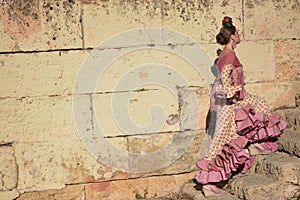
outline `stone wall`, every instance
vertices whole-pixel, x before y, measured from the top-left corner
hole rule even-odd
[[[209,66],[199,74],[196,66],[181,55],[192,55],[191,59],[208,58],[212,66],[216,55],[216,50],[221,47],[215,43],[215,36],[221,26],[221,20],[225,14],[231,16],[241,35],[242,42],[237,49],[237,53],[244,66],[247,84],[246,88],[249,92],[266,98],[275,109],[283,109],[295,107],[295,97],[300,88],[300,2],[296,0],[267,0],[263,1],[249,0],[203,0],[199,1],[175,0],[121,0],[117,1],[101,0],[65,0],[61,1],[49,0],[2,0],[0,6],[1,21],[0,26],[1,45],[0,50],[0,156],[0,199],[134,199],[139,196],[146,197],[161,196],[176,191],[197,173],[195,161],[201,157],[202,142],[205,137],[205,118],[209,103],[209,91],[207,85]],[[176,74],[188,81],[171,89],[164,85],[151,82],[156,70],[163,73],[164,69],[168,78],[158,77],[166,84],[177,82]],[[117,54],[121,56],[112,59],[101,76],[88,67],[96,62],[100,65],[106,60]],[[151,107],[158,104],[163,107],[164,115],[151,115]],[[87,66],[88,76],[78,84],[78,77],[81,73],[82,66]],[[76,90],[89,86],[90,79],[97,77],[95,90]],[[107,53],[105,58],[92,57],[95,48],[102,44],[97,51]],[[134,127],[125,122],[131,132],[121,128],[124,112],[126,118]],[[138,87],[132,88],[125,75],[135,78]],[[114,39],[123,33],[131,33],[128,38]],[[138,68],[149,62],[156,68]],[[79,99],[83,106],[74,106],[74,100]],[[167,148],[168,144],[176,144],[171,153]],[[199,53],[193,49],[200,46],[204,51]],[[118,105],[122,102],[127,108],[122,110]],[[154,123],[154,129],[146,129],[150,123]],[[184,36],[180,41],[174,32]],[[97,127],[101,129],[103,136],[99,136]],[[77,117],[86,121],[78,124]],[[196,94],[197,102],[192,103],[193,98]],[[119,88],[115,85],[125,80]],[[114,41],[109,45],[105,45],[107,41]],[[164,28],[153,30],[148,27]],[[160,149],[163,154],[155,155]],[[183,54],[173,53],[177,50]],[[118,99],[114,105],[113,98]],[[137,69],[149,69],[145,71]]]

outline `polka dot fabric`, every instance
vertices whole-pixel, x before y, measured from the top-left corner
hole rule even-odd
[[[281,120],[280,117],[273,114],[270,106],[263,98],[247,93],[244,89],[244,74],[243,67],[239,62],[235,54],[227,54],[228,58],[221,61],[222,66],[218,66],[221,77],[222,91],[226,92],[226,97],[231,100],[224,105],[217,107],[216,115],[216,119],[210,121],[215,121],[213,137],[209,145],[209,149],[204,159],[197,161],[197,165],[200,171],[196,178],[199,183],[205,184],[213,182],[218,182],[230,178],[233,172],[240,172],[245,173],[252,165],[255,157],[246,150],[249,144],[257,142],[264,142],[270,149],[273,153],[278,148],[273,140],[280,136],[287,125],[285,121]],[[272,141],[268,139],[273,139]]]

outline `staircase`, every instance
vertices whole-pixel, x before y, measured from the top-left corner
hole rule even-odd
[[[270,155],[261,155],[257,156],[255,163],[250,172],[246,174],[240,174],[232,178],[228,183],[225,189],[228,192],[237,196],[241,199],[250,200],[300,200],[300,105],[300,101],[296,97],[296,108],[280,110],[275,112],[283,117],[282,118],[288,122],[288,127],[279,139],[277,143],[279,147],[277,152]]]
[[[210,200],[233,200],[237,199],[250,200],[300,200],[300,95],[296,98],[296,107],[294,108],[279,110],[275,112],[288,122],[288,127],[284,132],[277,142],[278,146],[278,151],[270,155],[258,155],[249,173],[237,175],[230,179],[224,189],[226,191],[225,195],[206,198]],[[202,200],[206,199],[201,193],[199,188],[193,183],[187,183],[182,187],[182,192],[188,194],[195,200]]]

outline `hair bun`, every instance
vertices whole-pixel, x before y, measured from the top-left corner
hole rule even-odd
[[[223,37],[225,36],[221,33],[220,33],[216,35],[217,44],[218,43],[222,45],[224,45],[229,42],[228,41],[226,38],[227,37]]]
[[[227,16],[225,16],[222,21],[222,26],[225,27],[232,27],[233,25],[233,23],[232,18],[231,18]]]

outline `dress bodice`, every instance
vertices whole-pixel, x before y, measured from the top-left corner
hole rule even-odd
[[[238,99],[244,99],[245,96],[244,85],[245,78],[242,64],[241,64],[236,55],[235,52],[231,51],[226,53],[221,57],[219,58],[217,63],[216,64],[221,77],[221,78],[226,95],[227,93],[227,98],[231,98],[232,96],[237,95]]]

